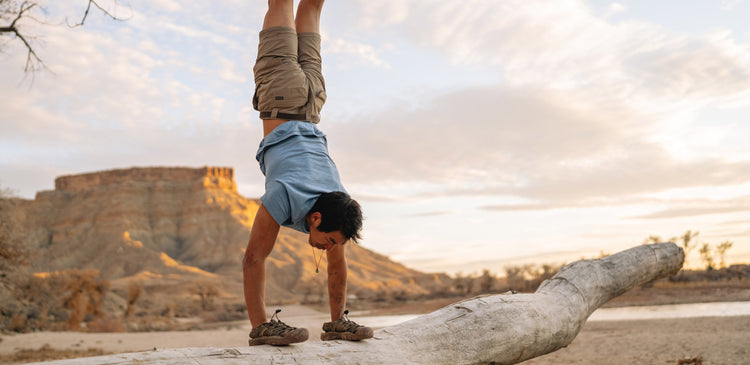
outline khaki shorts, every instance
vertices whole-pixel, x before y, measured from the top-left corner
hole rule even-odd
[[[293,28],[285,27],[273,27],[261,31],[259,35],[259,47],[257,60],[253,70],[256,86],[253,98],[253,107],[260,112],[261,119],[283,119],[307,121],[318,124],[320,111],[326,99],[325,84],[321,69],[320,35],[316,33],[305,33],[297,34]]]

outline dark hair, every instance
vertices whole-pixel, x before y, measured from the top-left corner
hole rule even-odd
[[[317,201],[308,213],[309,215],[315,212],[320,212],[322,217],[318,230],[322,232],[327,232],[340,231],[347,240],[351,239],[356,243],[361,237],[360,232],[362,228],[363,219],[360,204],[346,193],[339,191],[326,193],[321,194]]]

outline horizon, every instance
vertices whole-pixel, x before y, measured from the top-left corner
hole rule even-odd
[[[328,97],[319,128],[327,134],[330,152],[348,192],[362,204],[366,220],[361,245],[423,272],[471,273],[486,268],[521,262],[555,263],[620,251],[640,244],[652,234],[666,239],[699,230],[696,244],[734,241],[727,262],[750,262],[750,122],[750,34],[744,15],[750,12],[750,1],[695,2],[599,1],[568,0],[559,2],[486,0],[477,2],[406,0],[326,2],[322,16],[323,61]],[[73,4],[46,3],[49,25],[26,21],[21,24],[35,36],[32,44],[49,69],[24,75],[25,47],[16,38],[4,38],[1,60],[0,186],[30,200],[38,191],[54,189],[54,177],[134,166],[233,166],[239,193],[249,198],[263,195],[263,179],[254,156],[262,135],[258,114],[251,108],[252,69],[266,2],[242,3],[232,0],[196,4],[163,0],[117,6],[126,21],[115,21],[93,10],[82,28],[67,28],[65,20],[79,18],[85,9]],[[695,249],[688,267],[701,266]]]
[[[436,270],[422,271],[426,273],[444,273],[453,277],[466,275],[471,276],[479,275],[485,270],[498,277],[505,277],[505,268],[510,267],[521,267],[528,265],[538,268],[545,264],[554,265],[564,265],[578,260],[599,258],[619,252],[606,252],[602,250],[597,252],[585,250],[572,250],[561,252],[548,252],[541,255],[536,255],[499,259],[480,260],[468,263],[454,264],[455,270],[444,270],[452,264],[443,264],[442,271]],[[77,174],[59,176],[55,178],[55,187],[48,191],[58,191],[57,179],[89,175],[115,171],[120,172],[133,169],[180,169],[201,170],[231,169],[233,171],[225,176],[223,172],[218,173],[223,177],[228,177],[234,182],[234,168],[229,166],[202,166],[198,167],[178,166],[134,166],[126,168],[116,168],[104,170],[84,172]],[[697,263],[701,260],[695,256],[699,247],[694,242],[691,246],[692,260],[688,257],[685,262],[684,268],[701,270],[705,269],[705,263]],[[735,264],[750,264],[750,262],[727,256],[726,267]],[[670,237],[670,239],[663,239],[658,242],[673,242],[682,248],[679,237]],[[182,173],[181,178],[188,178],[194,175]],[[89,184],[91,180],[81,181],[77,184]],[[6,189],[3,193],[12,195],[13,192]],[[411,268],[415,268],[412,264],[400,262]],[[716,269],[721,268],[718,263],[718,257],[716,257]],[[243,196],[250,199],[260,199],[257,197]],[[631,247],[625,247],[624,250],[639,246],[635,244]],[[117,173],[116,178],[120,179],[123,175]],[[379,253],[375,247],[368,248]],[[46,192],[40,190],[36,195]],[[68,184],[63,184],[63,191]],[[99,180],[95,180],[96,184],[100,184]],[[236,192],[242,196],[242,192]],[[73,189],[80,189],[80,186]]]

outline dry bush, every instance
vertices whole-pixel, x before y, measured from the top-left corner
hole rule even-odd
[[[678,360],[677,365],[702,365],[703,361],[701,355],[697,357],[688,358],[680,359]]]
[[[27,330],[26,317],[25,315],[18,314],[14,314],[11,318],[10,323],[8,327],[9,330],[15,332],[26,332]]]
[[[98,270],[80,270],[74,269],[53,273],[46,276],[38,276],[30,275],[19,281],[14,289],[13,301],[3,306],[2,314],[3,318],[2,327],[15,332],[26,332],[36,330],[55,329],[78,329],[82,321],[88,317],[98,318],[103,314],[102,310],[103,298],[109,287],[109,282],[100,279]],[[64,328],[58,324],[65,321]]]
[[[135,304],[143,292],[143,283],[139,282],[130,282],[128,286],[127,295],[127,305],[125,313],[126,318],[133,315],[135,308]]]
[[[63,299],[63,307],[71,311],[67,323],[69,329],[78,329],[82,321],[89,315],[99,318],[103,315],[101,308],[104,296],[108,290],[110,285],[108,281],[99,279],[100,271],[92,269],[83,270],[73,269],[65,272],[64,274],[67,278],[63,290],[66,293]]]
[[[0,310],[0,328],[15,332],[27,332],[46,329],[50,323],[49,319],[50,313],[49,308],[56,305],[55,295],[50,284],[49,280],[28,275],[16,279],[11,292],[11,297],[7,300],[3,300],[4,304]]]
[[[200,300],[201,309],[205,311],[213,308],[213,304],[214,298],[218,297],[219,291],[213,283],[207,282],[199,282],[194,284],[190,291],[193,294],[198,296]]]
[[[506,272],[507,284],[510,290],[522,292],[533,292],[546,280],[551,278],[560,270],[563,265],[541,264],[542,265],[530,264],[520,266],[510,266],[506,267]]]
[[[104,317],[97,318],[87,323],[88,332],[94,332],[98,333],[107,332],[127,332],[126,326],[118,319],[113,317],[103,316]]]

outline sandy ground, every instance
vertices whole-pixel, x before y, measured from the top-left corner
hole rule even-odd
[[[750,315],[739,317],[709,317],[678,319],[615,321],[593,321],[587,322],[581,332],[568,347],[540,357],[523,362],[524,365],[573,364],[678,364],[679,360],[701,357],[703,364],[750,364]]]
[[[700,357],[704,364],[750,364],[750,316],[732,317],[710,317],[679,319],[612,321],[591,321],[586,324],[579,335],[568,347],[523,363],[529,365],[552,364],[678,364],[678,360]],[[12,353],[21,348],[38,348],[46,344],[58,349],[83,350],[89,348],[99,348],[112,353],[142,351],[157,348],[202,347],[245,347],[250,326],[244,322],[235,322],[214,330],[175,332],[117,333],[46,332],[16,335],[3,335],[0,344],[0,354]],[[319,341],[315,329],[329,319],[326,314],[305,307],[294,306],[285,308],[281,315],[283,320],[311,330],[311,341]]]
[[[41,332],[13,335],[3,335],[0,344],[0,354],[12,353],[21,348],[38,348],[46,344],[56,349],[75,349],[80,350],[92,347],[102,349],[106,352],[117,353],[150,350],[158,348],[203,347],[230,347],[247,346],[248,337],[251,327],[249,321],[242,321],[228,323],[220,328],[212,330],[149,332],[121,333],[48,332]],[[298,327],[304,327],[310,330],[310,340],[320,340],[313,329],[320,328],[325,321],[330,321],[329,315],[301,306],[287,306],[279,315],[283,321]]]

